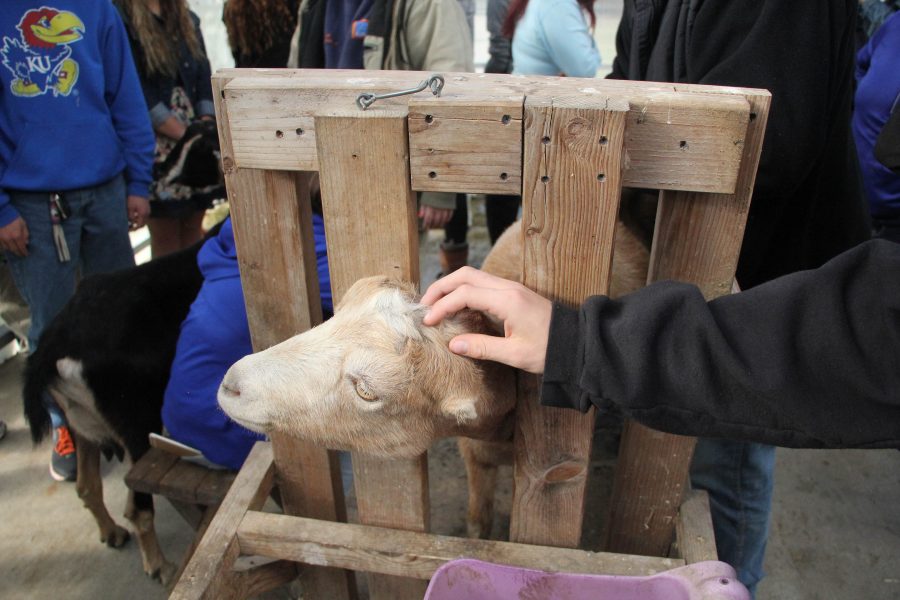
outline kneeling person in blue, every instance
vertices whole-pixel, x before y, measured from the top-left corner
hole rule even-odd
[[[199,252],[198,263],[204,282],[182,325],[168,385],[165,392],[162,414],[164,424],[171,438],[198,449],[210,462],[235,470],[240,468],[254,443],[264,438],[231,421],[218,406],[216,399],[218,388],[226,372],[236,361],[252,352],[249,328],[239,273],[232,225],[230,217],[224,224],[217,236],[208,240]],[[312,214],[317,265],[321,294],[323,314],[327,319],[333,311],[325,241],[324,222],[319,214]]]

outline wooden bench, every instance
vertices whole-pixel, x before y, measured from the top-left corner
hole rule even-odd
[[[147,453],[133,465],[124,478],[127,487],[133,491],[156,495],[165,497],[187,522],[195,532],[194,538],[180,564],[175,580],[177,580],[190,560],[208,526],[236,477],[236,472],[228,470],[214,469],[184,460],[174,454],[152,446]]]

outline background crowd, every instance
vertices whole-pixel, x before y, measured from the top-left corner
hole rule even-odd
[[[604,58],[612,61],[611,78],[753,87],[771,90],[773,101],[736,278],[744,291],[804,269],[814,269],[873,236],[900,243],[900,176],[897,163],[900,116],[900,22],[896,2],[841,0],[758,1],[627,0],[615,38],[615,57],[601,57],[594,36],[595,4],[588,0],[488,0],[486,25],[490,42],[486,72],[595,78]],[[134,265],[128,231],[148,224],[154,258],[185,248],[201,240],[203,213],[223,194],[222,184],[196,186],[170,176],[165,163],[188,133],[214,120],[209,64],[199,20],[184,0],[60,0],[51,8],[32,0],[4,0],[0,10],[0,242],[13,281],[32,314],[27,347],[37,349],[42,331],[72,294],[80,276]],[[227,0],[222,16],[236,67],[356,68],[450,72],[474,72],[474,3],[470,0]],[[737,568],[741,580],[752,590],[761,578],[773,485],[774,447],[760,443],[707,438],[699,440],[692,469],[692,485],[709,490],[720,557]],[[206,440],[245,439],[246,434],[225,421],[197,435],[185,430],[185,415],[213,397],[217,381],[214,369],[200,394],[191,374],[191,357],[203,343],[206,297],[188,317],[190,342],[182,340],[167,397],[167,426],[198,447]],[[463,194],[423,193],[418,200],[421,229],[443,229],[442,275],[467,264],[467,199]],[[51,473],[57,480],[73,480],[75,450],[61,412],[47,401],[55,426]],[[491,196],[485,203],[491,242],[517,218],[518,196]],[[209,244],[209,268],[237,279],[233,237],[227,226]],[[250,348],[243,314],[232,337],[209,345],[209,354],[225,348],[222,367]],[[634,190],[625,196],[623,210],[648,231],[654,197]],[[238,314],[242,311],[239,283],[223,288]],[[323,230],[319,226],[320,276],[327,283]],[[234,468],[243,457],[235,454],[218,461]]]

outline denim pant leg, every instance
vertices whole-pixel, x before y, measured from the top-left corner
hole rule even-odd
[[[6,253],[11,273],[19,291],[29,307],[31,314],[31,325],[28,337],[30,352],[36,351],[41,333],[58,313],[74,293],[80,246],[80,228],[77,224],[66,221],[63,228],[68,245],[71,261],[60,262],[52,235],[52,227],[49,210],[49,193],[35,193],[11,191],[11,202],[25,222],[29,231],[28,256],[21,257],[9,252]]]
[[[767,445],[726,440],[700,438],[697,443],[691,469],[691,483],[694,488],[706,490],[709,494],[712,517],[719,558],[736,568],[739,580],[754,594],[757,583],[763,578],[763,563],[768,534],[774,476],[775,448]]]
[[[134,262],[128,232],[125,183],[121,175],[108,182],[91,188],[65,193],[71,215],[62,225],[71,260],[64,262],[59,260],[52,232],[49,209],[49,193],[10,192],[11,202],[25,221],[29,231],[28,257],[20,257],[11,253],[6,253],[13,278],[31,313],[31,324],[28,341],[31,353],[36,350],[41,333],[59,312],[74,293],[78,268],[85,274],[133,266]],[[64,417],[47,395],[46,400],[54,428],[64,424]]]
[[[77,196],[83,211],[83,218],[80,247],[82,274],[104,273],[135,266],[133,250],[130,242],[126,200],[127,194],[124,178],[120,175],[106,183],[88,189],[70,193],[69,196]]]

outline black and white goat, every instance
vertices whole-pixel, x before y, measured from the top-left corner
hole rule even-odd
[[[112,520],[103,502],[100,469],[100,452],[135,462],[149,449],[148,434],[162,430],[161,407],[181,325],[201,286],[203,279],[196,262],[201,244],[134,268],[86,277],[73,297],[40,336],[37,350],[28,358],[24,376],[24,407],[35,443],[41,441],[50,430],[50,420],[42,398],[48,393],[64,412],[74,437],[77,454],[77,492],[98,523],[101,541],[112,547],[120,547],[128,538],[128,532]],[[218,166],[218,140],[214,122],[198,122],[190,127],[158,174],[165,180],[206,192],[221,187],[221,172]],[[136,530],[145,572],[167,584],[176,572],[159,548],[153,524],[153,500],[150,494],[130,492],[125,515]]]
[[[37,350],[27,359],[23,394],[26,415],[36,444],[50,431],[50,420],[43,401],[44,393],[49,393],[66,415],[77,448],[77,493],[98,523],[101,541],[112,547],[121,547],[129,537],[126,530],[114,522],[104,504],[100,468],[100,453],[136,462],[149,448],[149,432],[162,432],[161,407],[181,325],[203,282],[196,260],[199,245],[131,269],[90,276],[82,282],[75,295],[41,335]],[[167,562],[158,544],[153,523],[154,512],[152,495],[130,491],[125,515],[136,531],[145,572],[167,584],[175,572],[174,566]]]

